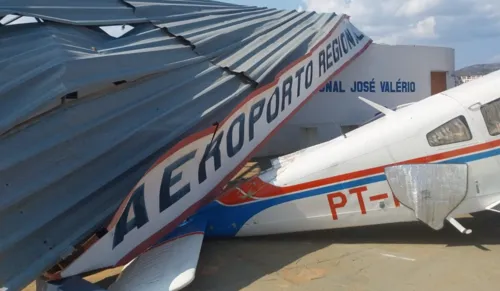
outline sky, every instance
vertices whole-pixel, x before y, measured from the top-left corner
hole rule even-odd
[[[237,4],[304,11],[315,11],[319,13],[326,13],[331,12],[347,14],[351,16],[351,22],[359,29],[378,43],[416,45],[425,45],[451,47],[455,49],[456,69],[475,64],[484,63],[500,62],[500,0],[218,0]],[[128,31],[130,27],[124,30],[117,28],[106,29],[111,35],[120,35]],[[24,18],[15,22],[25,22]]]
[[[450,47],[455,49],[456,69],[475,64],[484,63],[500,62],[500,0],[220,0],[226,2],[238,4],[284,9],[295,9],[308,11],[344,13],[351,16],[350,21],[359,29],[378,43],[393,44],[426,45]]]

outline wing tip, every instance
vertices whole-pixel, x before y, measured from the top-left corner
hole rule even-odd
[[[359,99],[373,108],[378,111],[382,113],[387,116],[393,114],[394,112],[394,111],[381,105],[367,99],[363,97],[359,96],[358,97]]]
[[[187,287],[189,285],[194,281],[196,272],[196,268],[190,268],[177,276],[172,282],[170,285],[169,290],[172,291],[177,291]]]

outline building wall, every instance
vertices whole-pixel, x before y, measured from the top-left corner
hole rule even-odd
[[[396,46],[372,44],[369,49],[338,75],[317,94],[279,130],[259,152],[256,156],[282,155],[309,146],[329,140],[340,135],[341,125],[345,128],[358,125],[374,116],[378,112],[357,98],[361,96],[390,108],[406,103],[418,101],[431,95],[431,72],[445,72],[446,85],[441,87],[450,88],[455,86],[455,80],[453,76],[455,57],[454,50],[449,48],[416,46]],[[353,87],[354,82],[361,82],[361,86]]]

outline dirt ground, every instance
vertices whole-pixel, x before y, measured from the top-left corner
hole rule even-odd
[[[443,230],[437,232],[420,223],[411,223],[376,226],[261,237],[214,240],[206,240],[203,246],[195,280],[185,291],[231,291],[235,290],[258,291],[284,290],[289,291],[303,290],[374,291],[413,291],[442,290],[465,291],[498,290],[500,283],[500,214],[489,212],[481,212],[458,220],[473,231],[471,235],[462,235],[448,224]],[[89,276],[85,279],[107,288],[115,279],[121,268],[117,268]],[[269,166],[269,159],[250,161],[237,176],[248,177],[258,174],[261,169]],[[35,286],[32,284],[23,291],[35,291]]]
[[[207,240],[203,246],[196,279],[185,291],[225,291],[240,290],[255,291],[278,290],[329,290],[383,291],[444,290],[463,291],[497,290],[500,282],[500,217],[494,213],[480,213],[459,220],[474,231],[469,235],[462,235],[448,225],[442,231],[436,232],[426,226],[416,223],[400,224],[314,232],[266,237],[217,240]],[[105,288],[115,279],[119,269],[114,269],[87,277],[88,281],[96,282]],[[35,290],[33,285],[26,290]]]

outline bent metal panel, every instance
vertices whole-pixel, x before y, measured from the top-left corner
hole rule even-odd
[[[259,147],[268,138],[314,94],[328,81],[368,48],[372,41],[353,26],[348,20],[348,16],[343,15],[330,33],[323,38],[310,52],[279,73],[273,82],[252,93],[233,110],[214,132],[214,128],[208,128],[181,141],[158,160],[136,185],[121,205],[108,228],[109,232],[91,247],[62,273],[64,277],[99,268],[122,265],[134,258],[163,236],[174,229],[177,225],[219,193],[231,177],[237,172]],[[130,215],[130,208],[134,209],[134,214]]]

